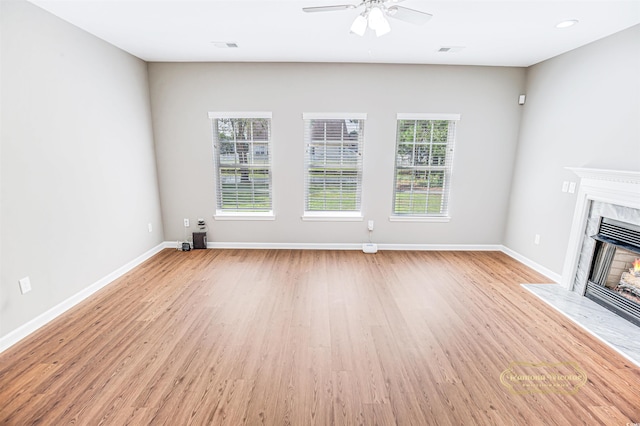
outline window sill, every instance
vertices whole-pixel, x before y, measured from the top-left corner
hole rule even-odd
[[[320,212],[316,213],[306,212],[302,217],[302,221],[313,221],[336,222],[350,222],[363,221],[364,219],[361,213],[353,213],[353,214],[342,212]]]
[[[441,223],[445,223],[450,222],[451,217],[447,216],[390,216],[389,219],[392,222],[414,222]]]
[[[264,221],[275,220],[275,216],[272,212],[256,213],[242,212],[236,213],[222,212],[218,212],[213,216],[215,220],[232,221]]]

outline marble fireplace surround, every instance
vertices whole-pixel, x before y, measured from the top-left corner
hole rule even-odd
[[[590,236],[596,233],[602,216],[640,225],[640,172],[619,171],[578,168],[568,168],[581,178],[565,262],[560,284],[523,284],[523,287],[635,364],[640,368],[640,328],[591,300],[583,296],[592,254],[595,242]]]
[[[601,217],[608,217],[633,224],[640,225],[640,172],[577,168],[567,168],[581,178],[568,246],[560,284],[566,289],[582,295],[586,285],[588,271],[595,241],[589,237],[597,232]]]

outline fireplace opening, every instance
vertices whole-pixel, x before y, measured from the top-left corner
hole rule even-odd
[[[607,218],[602,218],[599,227],[598,233],[592,237],[596,242],[591,262],[589,277],[584,295],[594,301],[633,323],[640,326],[640,226],[635,225]]]

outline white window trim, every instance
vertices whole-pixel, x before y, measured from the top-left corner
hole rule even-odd
[[[231,220],[244,221],[264,221],[275,220],[275,215],[274,210],[275,204],[275,200],[273,180],[274,146],[272,136],[270,134],[269,143],[271,150],[270,157],[271,185],[271,210],[264,212],[246,212],[224,211],[217,209],[213,216],[214,220],[220,220],[227,221]],[[245,118],[272,119],[272,112],[268,111],[252,111],[242,112],[244,111],[231,112],[227,111],[223,112],[215,112],[209,111],[208,116],[209,120],[218,119]],[[216,173],[215,168],[216,167],[214,163],[214,173]],[[214,158],[216,154],[214,148]]]
[[[362,166],[362,170],[361,195],[361,210],[352,212],[336,211],[307,211],[303,209],[303,213],[301,217],[302,221],[348,222],[363,221],[364,217],[362,213],[362,203],[364,180],[364,160]],[[317,112],[302,112],[302,120],[329,120],[333,119],[354,120],[367,120],[367,113],[353,113]],[[361,155],[364,155],[364,139],[361,148]]]
[[[389,217],[389,221],[394,222],[422,222],[441,223],[445,223],[450,222],[451,218],[450,216],[410,216],[392,215]]]
[[[321,120],[338,119],[342,119],[367,120],[367,113],[309,113],[307,112],[302,114],[302,118],[305,120],[316,120],[323,119]]]
[[[234,220],[239,221],[264,221],[275,220],[275,215],[273,211],[265,212],[232,212],[216,211],[216,214],[213,216],[215,220],[232,221]]]
[[[219,118],[226,119],[230,119],[238,118],[240,119],[245,118],[272,119],[272,112],[264,112],[266,111],[255,112],[249,111],[245,112],[239,111],[241,112],[208,112],[209,119]]]
[[[461,118],[461,114],[431,113],[398,113],[396,120],[436,120],[459,121]]]
[[[388,219],[392,222],[405,222],[446,223],[451,221],[451,210],[449,209],[448,214],[439,216],[437,215],[415,215],[411,214],[405,215],[392,214]],[[436,120],[459,121],[461,120],[461,114],[443,113],[397,113],[396,119],[396,123],[400,120]],[[449,187],[449,207],[451,206],[451,187]],[[450,169],[450,176],[453,176],[453,163]],[[397,150],[397,139],[395,149]],[[392,204],[392,210],[395,208]]]
[[[324,211],[320,211],[318,212],[305,212],[301,217],[303,221],[317,221],[338,222],[342,221],[347,222],[363,221],[364,217],[361,212],[346,212]]]

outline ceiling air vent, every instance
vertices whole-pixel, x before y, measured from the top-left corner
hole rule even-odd
[[[441,47],[438,49],[438,53],[455,53],[460,51],[465,48],[464,47],[456,46],[444,46],[446,47]]]
[[[221,48],[237,48],[239,47],[237,43],[235,42],[219,42],[215,41],[211,43],[216,47]]]

